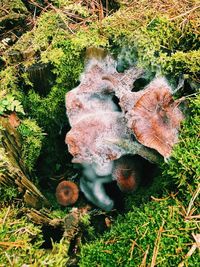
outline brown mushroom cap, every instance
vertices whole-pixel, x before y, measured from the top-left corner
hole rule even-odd
[[[117,182],[118,187],[119,187],[122,192],[130,193],[135,191],[137,189],[141,174],[140,168],[139,168],[137,160],[135,160],[135,157],[129,156],[124,156],[115,162],[115,166],[113,172],[113,177]]]
[[[56,189],[56,197],[59,204],[63,206],[66,206],[74,204],[77,200],[79,196],[79,191],[78,187],[74,182],[68,181],[63,181],[59,183]]]
[[[138,141],[144,145],[148,147],[152,148],[156,150],[165,157],[169,157],[171,153],[173,145],[177,142],[178,136],[178,131],[180,124],[183,119],[183,115],[179,109],[178,110],[177,104],[173,99],[170,91],[168,86],[156,86],[154,82],[155,87],[151,88],[147,88],[146,92],[141,96],[134,106],[131,112],[132,117],[131,120],[131,127]]]

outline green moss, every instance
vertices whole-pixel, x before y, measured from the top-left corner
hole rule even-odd
[[[189,106],[190,106],[190,112],[183,124],[179,138],[179,142],[174,148],[173,153],[168,163],[163,165],[163,175],[169,179],[171,179],[178,185],[180,193],[182,191],[182,199],[186,199],[188,203],[191,197],[191,196],[199,185],[200,173],[200,165],[199,167],[200,155],[199,133],[200,123],[200,114],[199,110],[200,100],[200,95],[198,95],[194,98],[191,98]]]
[[[120,10],[103,21],[103,34],[111,40],[111,48],[118,54],[122,48],[122,54],[120,58],[130,63],[128,65],[137,63],[137,65],[154,72],[161,72],[165,75],[172,75],[176,78],[182,74],[187,74],[195,80],[199,72],[199,36],[197,33],[197,27],[198,15],[194,15],[194,19],[185,23],[184,27],[179,26],[183,23],[183,18],[172,19],[169,17],[171,12],[163,14],[163,11],[161,7],[155,7],[155,2],[152,6],[148,6],[147,1],[143,1],[140,3],[135,3],[135,7],[131,9]],[[145,13],[140,13],[136,7],[138,4],[140,9],[145,8]],[[166,5],[164,8],[167,9]]]
[[[5,203],[8,202],[8,203],[18,196],[19,194],[19,193],[16,187],[12,186],[3,186],[5,187],[1,187],[0,190],[0,200]]]
[[[19,13],[22,12],[28,11],[27,10],[25,6],[21,0],[13,0],[9,1],[9,8],[12,10],[18,11]],[[7,3],[7,2],[6,0],[2,0],[3,3]]]
[[[7,0],[1,0],[1,4],[3,8],[0,11],[1,18],[0,21],[0,27],[2,22],[2,21],[15,18],[19,18],[24,15],[23,13],[27,14],[27,10],[25,6],[21,0],[13,0],[9,1],[9,5]],[[8,12],[5,11],[7,10]]]
[[[10,66],[5,69],[0,71],[0,90],[5,90],[7,92],[16,91],[18,88],[18,70],[14,67]]]
[[[82,247],[81,253],[80,266],[130,266],[140,266],[145,253],[148,249],[146,264],[150,265],[153,256],[155,244],[158,237],[158,232],[160,228],[161,235],[158,252],[156,260],[157,266],[178,266],[190,248],[191,244],[193,241],[191,235],[197,228],[196,224],[191,222],[185,222],[180,214],[180,209],[175,201],[170,199],[157,202],[150,202],[144,206],[139,208],[135,208],[126,215],[118,218],[118,220],[108,233],[98,240],[92,243],[87,244]],[[188,266],[195,266],[197,263],[197,258],[192,257],[187,262]],[[163,224],[163,230],[161,227]]]
[[[24,119],[21,123],[18,128],[19,133],[21,134],[22,140],[22,159],[29,171],[33,171],[36,161],[39,157],[42,145],[42,142],[44,138],[44,133],[43,133],[41,128],[37,125],[35,121],[28,119]]]
[[[68,247],[66,243],[62,240],[58,243],[53,243],[53,248],[50,250],[46,250],[41,248],[43,241],[42,231],[40,226],[36,226],[27,219],[27,217],[20,215],[21,213],[17,207],[9,206],[10,207],[0,209],[0,266],[7,266],[12,265],[18,267],[22,266],[24,264],[34,266],[49,266],[53,267],[66,266],[67,260],[68,260],[67,253]]]

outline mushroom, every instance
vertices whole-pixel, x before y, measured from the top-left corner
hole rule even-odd
[[[112,181],[112,177],[110,176],[100,177],[96,175],[91,165],[87,165],[89,166],[84,166],[84,171],[90,173],[86,176],[83,176],[80,181],[80,186],[81,190],[84,194],[88,200],[98,207],[107,211],[109,211],[113,208],[114,204],[113,200],[107,195],[105,191],[104,184],[108,183]],[[93,174],[93,175],[90,174],[94,173]]]
[[[106,141],[108,139],[129,138],[126,125],[122,113],[118,112],[100,112],[92,114],[87,116],[75,124],[67,134],[65,140],[68,145],[69,152],[73,155],[73,163],[95,163],[101,166],[109,162],[121,157],[122,153],[121,149]]]
[[[178,140],[178,131],[180,124],[183,119],[183,115],[178,107],[177,102],[173,100],[172,95],[172,91],[164,78],[157,78],[149,84],[145,89],[140,92],[132,94],[139,94],[139,98],[134,104],[132,108],[127,117],[128,119],[128,124],[138,141],[145,146],[152,148],[158,151],[164,158],[168,158],[171,154],[173,146]]]
[[[114,168],[112,173],[113,179],[117,181],[117,184],[121,191],[124,192],[129,193],[133,192],[137,189],[141,176],[141,165],[136,157],[130,155],[126,155],[117,160],[114,164]]]
[[[79,191],[78,187],[74,182],[68,181],[63,181],[59,183],[56,189],[56,197],[59,204],[63,206],[68,206],[74,204],[78,199],[79,195]]]
[[[132,92],[134,81],[143,75],[143,70],[133,67],[123,72],[125,73],[118,73],[116,69],[116,61],[101,49],[90,48],[86,53],[87,62],[78,86],[66,94],[66,108],[69,121],[72,129],[67,133],[65,141],[73,158],[72,162],[82,164],[83,170],[83,176],[80,181],[80,188],[88,199],[99,207],[108,210],[112,209],[114,203],[107,195],[104,188],[104,184],[110,182],[115,178],[120,189],[124,192],[132,192],[136,189],[140,179],[141,171],[137,160],[133,155],[137,154],[144,158],[156,163],[160,161],[160,154],[166,158],[170,156],[173,145],[178,141],[178,132],[183,116],[178,107],[178,103],[172,99],[173,91],[164,78],[156,78],[147,86],[144,89],[137,92]],[[118,105],[113,100],[113,96],[117,97],[119,101]]]

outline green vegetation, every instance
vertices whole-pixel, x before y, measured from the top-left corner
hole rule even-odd
[[[80,266],[87,266],[91,265],[96,266],[140,266],[144,262],[149,266],[153,261],[153,257],[156,257],[156,266],[177,266],[182,260],[189,250],[194,240],[192,240],[192,233],[197,231],[197,227],[195,222],[185,221],[180,214],[181,210],[181,204],[170,198],[166,200],[161,199],[157,202],[152,201],[145,205],[140,207],[135,207],[127,214],[118,218],[111,230],[102,237],[93,243],[83,246],[80,257]],[[195,266],[199,260],[194,256],[187,261],[188,266]]]
[[[3,115],[4,113],[11,112],[18,112],[22,114],[24,114],[24,111],[22,106],[20,102],[14,98],[11,94],[8,94],[1,98],[0,100],[0,115]]]
[[[18,128],[19,133],[21,134],[22,140],[22,152],[21,156],[23,161],[27,167],[30,172],[32,171],[38,158],[39,157],[42,145],[42,142],[44,138],[44,134],[42,132],[41,128],[37,125],[35,121],[27,119],[24,119],[20,124]]]
[[[68,249],[66,244],[63,244],[62,240],[58,244],[53,244],[53,248],[48,252],[47,250],[41,248],[43,241],[44,243],[42,234],[41,227],[35,225],[31,222],[25,216],[21,214],[20,210],[16,207],[12,206],[1,208],[0,219],[0,236],[1,240],[0,245],[0,266],[21,266],[24,264],[34,266],[66,266],[67,259],[66,254]]]
[[[180,97],[184,96],[187,100],[186,117],[181,129],[179,140],[169,161],[159,166],[160,171],[150,186],[142,187],[133,195],[126,196],[125,214],[119,215],[108,231],[102,237],[95,238],[93,229],[90,225],[93,215],[86,215],[81,219],[88,229],[88,234],[81,245],[80,258],[80,266],[156,266],[183,266],[198,266],[197,250],[190,256],[186,256],[195,241],[194,236],[198,233],[197,216],[200,212],[198,199],[200,170],[199,163],[200,154],[199,137],[200,118],[199,109],[200,102],[199,91],[200,63],[199,4],[197,0],[151,1],[109,1],[109,7],[103,0],[104,11],[93,4],[99,1],[79,1],[68,0],[36,1],[3,0],[0,10],[0,33],[2,37],[0,41],[0,116],[6,117],[15,112],[21,121],[16,130],[20,135],[22,145],[20,159],[32,177],[37,176],[37,184],[52,203],[52,216],[58,219],[63,218],[69,209],[62,209],[55,202],[55,187],[62,176],[70,177],[74,172],[64,141],[68,125],[65,108],[65,93],[77,86],[81,72],[83,71],[86,47],[94,46],[106,48],[116,59],[119,71],[122,71],[130,66],[135,65],[142,67],[150,77],[157,73],[165,75],[176,86],[180,78],[184,79],[184,86],[178,93]],[[32,266],[66,266],[68,247],[63,239],[53,245],[51,250],[42,249],[43,237],[41,227],[31,222],[20,212],[21,208],[16,200],[19,195],[16,187],[1,186],[0,227],[0,266],[21,266],[25,264]],[[7,156],[0,141],[0,167],[5,172]]]

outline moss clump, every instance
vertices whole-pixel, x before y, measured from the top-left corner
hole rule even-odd
[[[68,258],[67,255],[68,245],[61,240],[60,243],[53,243],[53,248],[49,250],[42,249],[43,239],[41,227],[35,225],[28,220],[17,207],[9,206],[0,209],[0,263],[1,266],[7,266],[11,265],[16,266],[21,266],[24,264],[34,266],[66,266]]]
[[[158,252],[156,256],[156,266],[178,266],[190,248],[192,241],[192,233],[198,230],[195,222],[185,222],[180,214],[181,209],[174,200],[169,199],[167,200],[162,200],[159,202],[150,202],[144,206],[139,208],[135,208],[123,217],[120,217],[112,228],[110,232],[105,234],[102,238],[93,243],[87,244],[82,247],[80,263],[81,267],[90,265],[97,266],[140,266],[145,255],[147,256],[145,263],[149,266],[155,253],[155,246],[158,245]],[[188,266],[195,266],[197,263],[197,257],[193,256],[187,262]],[[160,240],[158,238],[160,230]]]
[[[1,187],[0,190],[0,200],[5,203],[7,202],[10,203],[15,198],[19,195],[19,193],[16,187],[10,186],[3,186],[5,187]]]
[[[177,2],[172,4],[176,4],[179,12],[180,12],[183,7],[189,11],[184,16],[176,14],[177,8],[175,14],[166,2],[160,4],[160,1],[156,1],[150,6],[147,1],[134,1],[133,5],[126,9],[121,9],[117,12],[103,21],[103,33],[111,39],[112,48],[118,53],[122,48],[122,55],[119,57],[130,64],[134,64],[137,62],[138,65],[153,71],[160,72],[165,75],[172,75],[176,78],[183,74],[187,74],[194,79],[198,80],[197,77],[200,70],[199,65],[199,36],[197,32],[199,16],[198,9],[195,9],[195,1],[192,1],[192,7],[188,7],[186,3]],[[190,9],[193,15],[193,19],[187,18]],[[182,26],[185,21],[184,27]]]
[[[179,189],[179,192],[181,192],[181,198],[186,200],[188,203],[196,189],[199,185],[200,179],[200,168],[199,164],[200,158],[199,133],[200,123],[200,114],[199,110],[200,100],[200,95],[198,95],[194,98],[189,100],[190,110],[188,116],[184,122],[182,126],[181,132],[179,138],[179,143],[175,147],[172,155],[169,162],[163,165],[163,174],[166,178],[171,179],[175,182]]]
[[[22,139],[22,159],[25,165],[30,172],[33,171],[36,161],[39,157],[42,145],[42,142],[44,138],[44,133],[43,133],[41,128],[37,125],[35,121],[28,119],[24,119],[20,124],[18,128],[18,131],[21,135]]]
[[[11,66],[9,66],[3,70],[0,71],[0,90],[3,91],[9,92],[14,91],[17,89],[18,89],[18,71],[15,67]]]

